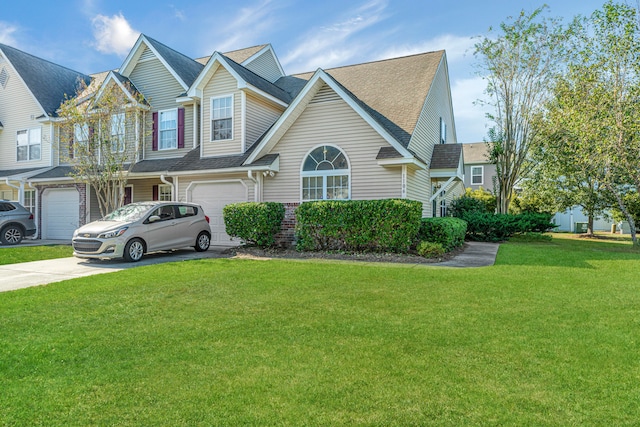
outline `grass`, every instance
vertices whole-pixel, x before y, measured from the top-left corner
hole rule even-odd
[[[10,247],[0,246],[0,265],[12,264],[16,263],[50,259],[69,257],[73,255],[73,248],[69,245],[48,245],[44,246],[12,246]]]
[[[494,267],[471,269],[458,269],[320,261],[199,260],[145,267],[0,294],[0,425],[185,425],[636,425],[640,412],[640,280],[640,254],[625,243],[556,238],[551,242],[502,244]]]

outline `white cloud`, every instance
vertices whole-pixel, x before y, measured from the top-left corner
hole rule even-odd
[[[13,34],[17,31],[17,27],[8,23],[0,21],[0,43],[1,43],[13,46],[17,44]]]
[[[358,42],[350,39],[357,34],[385,19],[385,10],[387,6],[387,2],[383,0],[371,0],[348,12],[339,20],[329,25],[314,28],[301,37],[301,40],[297,46],[284,56],[282,61],[283,65],[293,68],[297,71],[311,71],[319,67],[326,68],[343,64],[353,57],[361,55],[363,51],[370,49],[370,44],[375,44],[374,38],[370,38],[364,42]]]
[[[123,56],[127,54],[136,41],[140,33],[132,28],[121,12],[120,14],[109,17],[99,14],[92,19],[93,33],[95,39],[94,46],[97,50],[103,53],[113,53]]]
[[[186,15],[183,10],[177,8],[175,5],[171,4],[170,7],[170,8],[172,11],[174,17],[183,22],[186,21]]]
[[[485,114],[491,110],[478,104],[477,100],[486,98],[484,91],[486,87],[486,81],[480,77],[473,78],[453,80],[451,89],[456,127],[457,140],[461,143],[474,142],[480,142],[486,137],[488,128],[490,124]]]
[[[272,15],[275,9],[271,0],[264,0],[249,7],[240,8],[235,18],[227,25],[222,29],[221,34],[227,35],[232,34],[215,46],[211,48],[222,52],[235,49],[247,47],[256,43],[258,37],[263,37],[270,32],[273,26],[273,20]],[[262,39],[259,43],[265,43]]]
[[[443,34],[431,39],[419,43],[396,46],[387,49],[380,55],[378,59],[385,59],[411,55],[420,53],[445,49],[447,56],[447,61],[449,64],[466,60],[473,57],[473,48],[476,40],[469,36],[458,36],[451,34]]]

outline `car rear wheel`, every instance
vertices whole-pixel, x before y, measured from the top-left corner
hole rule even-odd
[[[210,235],[206,232],[202,231],[198,236],[196,240],[196,243],[194,247],[196,251],[201,252],[207,251],[209,249],[210,243]]]
[[[19,226],[14,225],[10,225],[2,229],[0,236],[0,241],[5,245],[14,245],[20,243],[23,239],[24,234],[22,230]]]
[[[144,249],[144,244],[141,239],[136,238],[129,241],[125,246],[123,255],[125,260],[131,262],[136,262],[141,260],[143,256],[145,248]]]

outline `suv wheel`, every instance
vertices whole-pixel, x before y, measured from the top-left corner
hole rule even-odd
[[[136,238],[129,241],[125,246],[123,255],[125,260],[131,262],[136,262],[141,260],[143,256],[144,252],[144,244],[141,239]]]
[[[15,225],[9,225],[3,229],[0,235],[0,241],[5,245],[13,245],[17,244],[21,242],[23,238],[23,231],[19,226]]]
[[[196,245],[194,246],[195,250],[199,252],[203,252],[208,250],[210,245],[210,237],[208,233],[203,231],[197,237],[196,241]]]

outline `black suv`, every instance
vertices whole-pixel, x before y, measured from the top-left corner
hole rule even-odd
[[[4,200],[0,200],[0,242],[4,245],[14,245],[20,243],[25,236],[30,236],[34,235],[36,231],[36,227],[33,214],[17,202]]]

